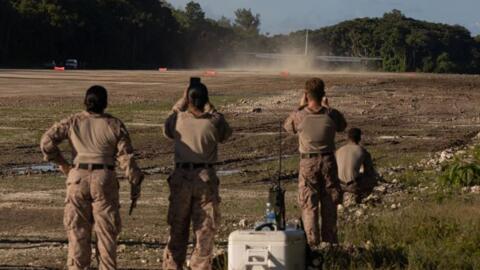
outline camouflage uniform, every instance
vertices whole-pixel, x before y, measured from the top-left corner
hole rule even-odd
[[[121,223],[119,211],[119,186],[114,169],[115,161],[118,160],[120,168],[124,170],[130,183],[135,186],[139,186],[143,177],[133,158],[133,150],[127,130],[121,121],[107,114],[99,114],[83,112],[71,116],[53,125],[43,136],[41,140],[41,150],[46,161],[59,162],[63,159],[58,145],[67,138],[71,146],[74,159],[74,164],[68,175],[66,183],[67,187],[64,215],[64,223],[69,242],[67,268],[72,269],[89,269],[91,260],[91,239],[92,229],[95,230],[100,261],[99,269],[116,269],[116,241],[121,228]]]
[[[336,206],[341,199],[341,190],[339,181],[337,175],[337,164],[334,156],[335,146],[335,133],[345,130],[346,126],[346,122],[342,114],[334,109],[323,107],[316,111],[304,106],[289,116],[285,122],[284,127],[290,134],[299,134],[299,151],[301,155],[301,159],[299,169],[299,180],[298,201],[302,211],[302,218],[309,245],[314,246],[320,244],[320,237],[318,220],[319,218],[319,204],[320,202],[321,230],[322,241],[327,242],[334,243],[338,242],[337,237],[337,215]]]
[[[344,197],[352,197],[357,200],[361,197],[371,192],[377,181],[377,174],[374,168],[370,153],[363,147],[352,142],[349,142],[336,151],[336,158],[338,166],[338,173],[342,188],[345,193]]]
[[[167,219],[170,226],[170,237],[166,248],[164,252],[163,269],[182,269],[185,261],[189,234],[190,222],[192,223],[196,241],[193,253],[190,262],[190,268],[194,270],[204,270],[211,269],[214,238],[220,215],[219,210],[220,197],[219,192],[219,180],[213,167],[213,163],[217,162],[217,145],[227,140],[232,131],[222,115],[214,110],[212,106],[207,106],[208,111],[199,117],[195,117],[191,112],[184,111],[186,103],[182,100],[174,106],[173,112],[165,122],[164,134],[168,138],[174,140],[176,169],[168,179],[170,191],[168,215]]]

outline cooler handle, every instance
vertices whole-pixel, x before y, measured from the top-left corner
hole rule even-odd
[[[245,265],[252,266],[268,266],[268,257],[269,253],[268,250],[264,249],[247,249],[246,252],[246,258]],[[262,259],[261,261],[250,261],[251,258]]]

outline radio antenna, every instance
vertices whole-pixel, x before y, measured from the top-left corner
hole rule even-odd
[[[283,153],[282,148],[282,123],[280,120],[279,125],[279,160],[278,177],[278,185],[280,186],[281,175],[282,171],[282,157]]]

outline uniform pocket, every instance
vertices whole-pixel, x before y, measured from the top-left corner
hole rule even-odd
[[[184,174],[176,170],[167,178],[167,182],[171,191],[171,193],[174,191],[176,191],[182,188],[184,177],[185,179]]]
[[[302,159],[300,163],[300,168],[299,173],[301,178],[303,178],[303,182],[304,180],[306,185],[308,183],[313,184],[317,184],[318,182],[318,164],[319,162],[314,159]]]
[[[298,202],[299,204],[303,209],[308,208],[312,208],[318,206],[319,200],[318,193],[307,186],[302,186],[304,187],[299,187],[298,194]]]
[[[325,191],[335,204],[340,204],[342,201],[343,194],[339,179],[338,178],[337,164],[334,155],[324,156],[322,167],[322,171],[323,177],[325,181]]]
[[[66,181],[66,192],[65,203],[67,203],[72,200],[72,198],[82,197],[81,194],[83,193],[84,189],[81,182],[82,180],[80,173],[76,169],[72,169],[69,174]]]
[[[81,180],[80,174],[79,173],[77,169],[73,168],[74,169],[71,169],[68,175],[66,182],[67,188],[70,185],[75,184],[79,184]]]
[[[111,170],[98,170],[96,174],[98,178],[99,184],[102,186],[107,186],[109,187],[118,186],[118,182],[116,180],[116,175],[115,171]]]
[[[297,201],[300,206],[301,206],[305,205],[306,201],[305,191],[305,187],[303,186],[304,187],[299,187],[298,193],[297,196]]]
[[[199,177],[201,181],[200,185],[202,187],[198,187],[198,191],[201,191],[201,196],[203,201],[210,201],[214,203],[220,203],[221,199],[219,195],[219,179],[214,169],[204,169],[199,172],[198,178]]]
[[[325,184],[327,188],[339,185],[338,172],[336,160],[334,156],[332,155],[328,155],[323,158],[322,162],[322,166],[321,170],[326,182]]]
[[[182,189],[184,180],[184,173],[176,170],[167,178],[167,182],[169,186],[170,191],[169,198],[169,204],[167,216],[167,224],[174,226],[176,222],[175,221],[176,214],[179,209],[175,209],[178,204],[182,203]]]
[[[64,226],[66,231],[73,234],[77,240],[82,239],[89,237],[90,233],[90,222],[84,218],[89,218],[91,213],[87,206],[84,210],[77,209],[73,204],[69,203],[65,207],[64,212],[64,216],[63,220]],[[82,211],[83,219],[81,215],[80,217],[79,211]]]
[[[67,204],[65,207],[64,212],[63,223],[66,230],[70,230],[74,228],[75,221],[78,221],[78,216],[75,211],[75,209],[72,209],[71,205]]]
[[[110,211],[108,215],[110,220],[109,219],[110,225],[110,229],[113,234],[117,235],[121,232],[122,226],[121,218],[118,209],[116,209],[111,211]]]

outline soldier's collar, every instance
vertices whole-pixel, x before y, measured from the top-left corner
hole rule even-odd
[[[209,114],[209,112],[203,112],[202,114],[196,115],[195,114],[188,110],[186,112],[191,116],[195,118],[201,119],[203,118],[207,118]]]
[[[89,112],[85,110],[84,112],[83,110],[83,114],[86,116],[93,117],[100,117],[104,115],[104,114],[95,113],[93,112]]]
[[[313,114],[325,112],[327,108],[322,106],[317,110],[314,110],[308,107],[305,107],[305,110],[311,113],[315,113]]]

